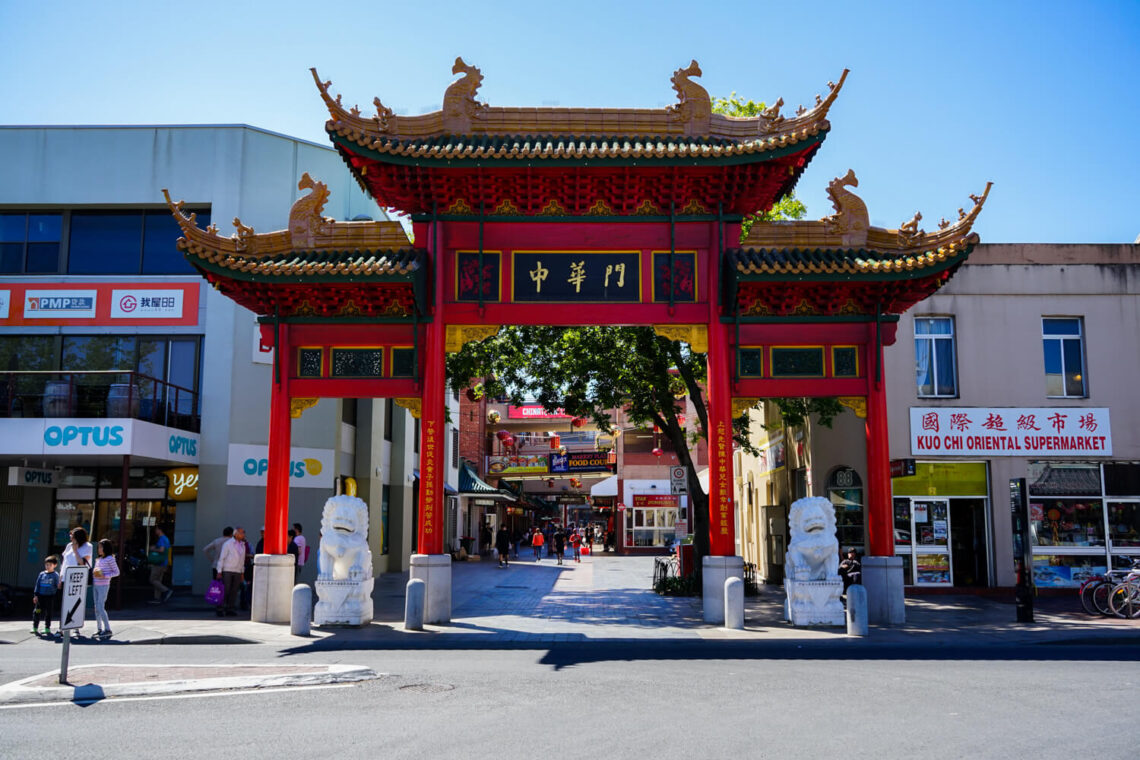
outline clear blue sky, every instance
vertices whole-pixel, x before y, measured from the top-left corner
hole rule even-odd
[[[485,78],[479,99],[500,106],[660,107],[674,102],[669,76],[695,57],[705,72],[701,82],[713,96],[736,93],[769,103],[782,96],[789,108],[810,103],[846,66],[853,71],[831,115],[832,131],[798,186],[812,219],[831,212],[824,191],[827,181],[854,168],[874,224],[894,227],[920,209],[929,230],[992,180],[996,186],[976,228],[987,242],[1132,242],[1140,232],[1137,185],[1140,175],[1136,133],[1140,118],[1140,1],[1074,2],[991,0],[987,2],[595,2],[272,2],[36,2],[0,0],[0,124],[143,124],[244,123],[326,144],[325,113],[307,69],[314,65],[346,100],[369,110],[374,95],[398,112],[415,114],[438,108],[456,55],[481,68]]]

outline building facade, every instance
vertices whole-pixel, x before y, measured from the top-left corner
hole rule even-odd
[[[1140,365],[1135,336],[1140,320],[1140,247],[1133,245],[1023,245],[980,245],[948,284],[900,318],[895,344],[885,350],[884,366],[888,388],[895,554],[903,558],[907,585],[936,588],[1013,586],[1014,580],[1009,495],[1010,479],[1027,479],[1036,585],[1040,587],[1071,587],[1140,551],[1140,441],[1135,428],[1140,411],[1131,385]],[[762,513],[781,510],[802,491],[827,496],[836,506],[841,544],[864,550],[865,535],[863,419],[851,411],[837,418],[833,430],[810,426],[810,462],[803,461],[803,440],[784,442],[783,465],[801,473],[785,478],[770,475],[777,468],[763,462],[753,467],[752,480],[761,485],[750,503],[745,474],[738,494],[739,520],[758,529],[744,531],[745,555],[760,559],[785,537]],[[778,572],[763,572],[762,577],[778,581]]]
[[[252,545],[264,520],[271,348],[261,344],[254,315],[208,287],[174,245],[180,233],[162,196],[167,187],[203,225],[228,226],[231,219],[258,230],[285,229],[303,172],[326,182],[331,196],[326,212],[338,219],[383,216],[352,180],[334,150],[245,125],[130,127],[0,127],[0,159],[10,180],[0,190],[0,371],[6,372],[0,423],[0,461],[5,473],[0,502],[0,582],[28,585],[41,568],[43,558],[62,549],[70,528],[83,524],[94,536],[120,543],[130,565],[140,564],[159,526],[174,542],[172,583],[201,589],[211,578],[202,550],[227,525],[244,525]],[[405,410],[381,399],[325,399],[293,421],[290,522],[299,522],[315,552],[323,503],[351,477],[370,508],[375,572],[404,569],[413,550],[418,451],[417,421]],[[315,578],[315,561],[302,570],[302,581]],[[446,482],[456,483],[457,467],[449,467]],[[445,445],[457,442],[449,429]]]

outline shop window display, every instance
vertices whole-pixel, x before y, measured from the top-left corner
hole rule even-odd
[[[1030,515],[1031,531],[1035,546],[1065,546],[1084,547],[1105,545],[1103,503],[1097,499],[1046,499],[1032,498],[1030,504]]]
[[[1128,547],[1140,547],[1140,502],[1108,502],[1109,539],[1113,548]]]
[[[1085,581],[1096,575],[1103,575],[1107,569],[1103,555],[1090,556],[1050,554],[1035,554],[1033,560],[1034,584],[1039,587],[1055,587],[1059,588],[1078,587]]]

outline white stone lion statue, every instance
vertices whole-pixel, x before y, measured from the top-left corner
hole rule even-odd
[[[808,497],[792,502],[789,518],[791,536],[787,553],[785,586],[788,602],[787,617],[795,625],[840,625],[844,623],[845,613],[840,597],[844,585],[838,575],[838,545],[833,505],[826,498]]]
[[[788,577],[800,581],[825,580],[838,575],[839,549],[836,533],[836,523],[833,506],[828,499],[820,497],[806,497],[792,503],[789,516],[790,538],[786,559]]]
[[[318,580],[357,580],[371,576],[372,567],[370,550],[367,542],[368,526],[368,511],[366,503],[357,497],[345,495],[329,498],[325,503],[321,524],[321,534],[318,559]]]
[[[318,558],[318,577],[315,585],[319,600],[314,611],[316,624],[331,625],[363,625],[372,620],[373,606],[371,596],[374,584],[371,553],[368,544],[368,508],[364,501],[354,496],[340,495],[327,500],[323,510]]]

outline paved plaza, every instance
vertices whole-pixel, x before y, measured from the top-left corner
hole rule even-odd
[[[403,629],[404,591],[408,573],[389,573],[376,578],[374,622],[362,628],[313,628],[309,638],[291,635],[289,626],[254,623],[245,618],[217,618],[199,595],[176,594],[166,606],[144,606],[111,612],[115,636],[104,643],[85,637],[76,642],[84,648],[163,644],[227,644],[260,643],[284,647],[339,648],[484,646],[507,647],[571,641],[704,640],[735,640],[753,642],[919,643],[971,645],[1091,641],[1140,643],[1140,621],[1090,617],[1081,611],[1075,594],[1038,598],[1034,624],[1016,624],[1012,597],[964,595],[912,595],[906,601],[907,621],[901,626],[873,626],[867,639],[848,638],[843,627],[796,628],[782,620],[783,588],[764,585],[746,599],[745,629],[730,630],[703,622],[700,597],[662,596],[651,591],[654,558],[590,554],[578,564],[567,558],[561,566],[549,557],[535,562],[526,549],[520,559],[501,569],[492,558],[453,564],[453,613],[450,625],[426,625],[424,632]],[[0,642],[51,646],[51,642],[31,636],[27,620],[0,620]]]

